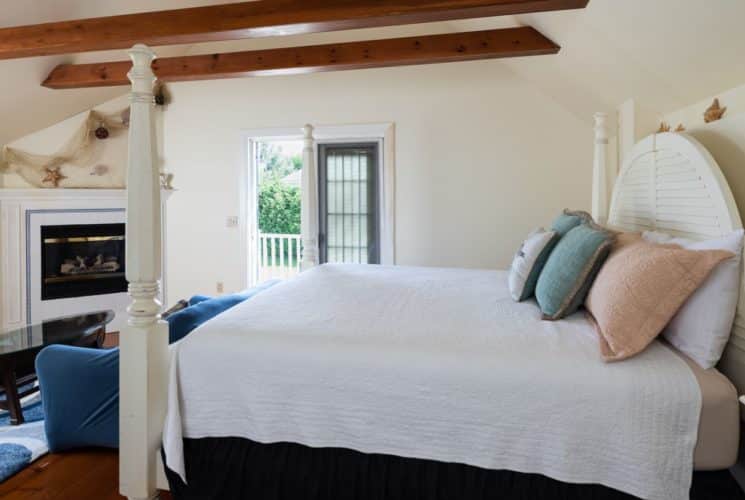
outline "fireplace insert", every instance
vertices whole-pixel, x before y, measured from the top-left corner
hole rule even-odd
[[[47,300],[126,292],[127,284],[125,277],[125,224],[98,224],[41,226],[41,281],[41,300]]]

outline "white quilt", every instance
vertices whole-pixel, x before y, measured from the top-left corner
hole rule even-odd
[[[342,447],[367,452],[463,463],[486,468],[539,473],[567,482],[603,484],[647,499],[688,499],[701,400],[698,384],[686,364],[662,344],[655,343],[637,358],[609,365],[600,359],[596,334],[582,313],[558,322],[542,321],[535,302],[516,303],[509,297],[506,272],[444,269],[341,265],[321,266],[263,292],[202,325],[174,348],[164,445],[169,467],[185,479],[181,438],[239,436],[263,443],[294,442],[314,447]]]

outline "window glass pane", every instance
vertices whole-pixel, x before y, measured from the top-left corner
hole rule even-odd
[[[322,257],[326,262],[378,263],[377,242],[378,215],[375,201],[377,197],[377,144],[352,145],[346,144],[324,145],[319,149],[319,156],[321,183],[320,218],[322,234]]]

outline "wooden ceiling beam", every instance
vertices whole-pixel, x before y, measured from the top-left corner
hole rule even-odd
[[[570,9],[585,8],[589,0],[265,0],[259,1],[142,13],[5,28],[0,29],[0,59],[5,59],[126,48],[138,43],[156,46],[342,30],[492,16]]]
[[[561,48],[530,26],[505,29],[390,39],[322,45],[155,59],[153,69],[159,81],[170,82],[302,73],[436,63],[551,54],[557,53]],[[57,66],[41,85],[49,88],[58,89],[128,85],[127,73],[132,66],[129,61]]]

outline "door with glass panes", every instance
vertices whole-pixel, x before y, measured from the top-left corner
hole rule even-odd
[[[379,170],[379,142],[362,142],[358,143],[322,143],[318,145],[319,201],[319,246],[321,263],[380,263]]]

